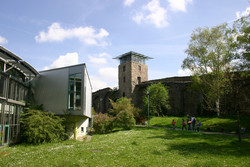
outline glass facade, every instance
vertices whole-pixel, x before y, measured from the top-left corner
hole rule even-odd
[[[82,79],[82,75],[79,73],[75,74],[73,74],[69,75],[69,83],[68,100],[68,109],[73,110],[81,110],[81,99],[82,99],[81,95]]]
[[[27,88],[24,83],[19,80],[19,79],[15,77],[13,78],[9,75],[2,72],[0,72],[0,126],[1,140],[0,145],[5,145],[18,142],[18,137],[20,133],[20,124],[19,120],[20,116],[20,112],[23,110],[27,89]]]
[[[145,62],[146,58],[141,56],[133,55],[129,55],[127,56],[121,57],[120,60],[120,64],[124,64],[124,63],[133,61],[141,64],[145,64]]]

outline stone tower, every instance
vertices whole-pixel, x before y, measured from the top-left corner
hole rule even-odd
[[[113,59],[118,59],[120,60],[120,64],[118,68],[119,88],[120,96],[131,98],[135,87],[135,85],[142,83],[140,82],[148,81],[148,68],[145,62],[148,59],[153,59],[151,58],[146,56],[135,52],[130,51],[130,52],[123,54]]]

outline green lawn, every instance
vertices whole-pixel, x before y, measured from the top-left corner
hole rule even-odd
[[[236,116],[235,117],[231,116],[232,117],[196,117],[196,120],[200,120],[201,121],[201,125],[200,129],[204,131],[206,131],[209,126],[211,131],[216,131],[221,132],[219,131],[230,133],[236,133],[238,126],[238,124]],[[177,121],[176,126],[177,128],[181,128],[182,126],[182,120],[183,118],[186,122],[188,118],[184,117],[154,117],[150,119],[150,125],[154,126],[167,127],[172,127],[172,125],[171,123],[173,119],[176,121]],[[240,118],[241,123],[241,127],[245,127],[246,129],[245,133],[249,135],[250,133],[250,123],[249,125],[250,120],[250,116],[241,116],[241,120]]]
[[[31,166],[75,166],[98,166],[102,167],[109,166],[129,166],[148,167],[155,166],[214,166],[250,166],[250,139],[243,139],[242,143],[238,143],[237,137],[204,134],[195,132],[148,128],[136,128],[129,131],[120,131],[108,134],[100,135],[94,135],[89,143],[84,142],[68,141],[60,143],[52,143],[35,146],[25,145],[19,145],[11,147],[4,147],[0,148],[0,166],[8,167],[9,166],[24,166],[22,167]]]

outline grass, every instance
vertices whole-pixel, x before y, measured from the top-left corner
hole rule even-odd
[[[242,143],[239,144],[236,137],[204,134],[195,132],[148,128],[136,128],[129,131],[120,131],[108,134],[100,135],[94,135],[91,141],[89,142],[66,141],[59,143],[44,144],[35,146],[29,145],[18,145],[11,147],[6,147],[0,148],[0,165],[5,167],[10,166],[22,166],[26,167],[33,166],[75,166],[98,166],[102,167],[109,166],[136,166],[140,167],[155,166],[224,166],[250,166],[250,139],[243,139]]]
[[[204,131],[206,131],[210,126],[210,130],[219,132],[221,131],[231,133],[236,133],[237,131],[238,124],[237,119],[237,117],[229,116],[231,117],[196,117],[196,121],[197,120],[201,121],[201,125],[200,129]],[[167,127],[172,127],[172,125],[171,123],[173,119],[177,122],[176,125],[177,128],[181,128],[182,126],[182,120],[183,118],[186,122],[188,118],[184,117],[152,117],[154,118],[150,119],[150,125],[154,126]],[[242,116],[240,120],[241,120],[241,127],[245,127],[246,129],[245,133],[249,135],[250,133],[250,123],[249,125],[250,120],[250,116]]]

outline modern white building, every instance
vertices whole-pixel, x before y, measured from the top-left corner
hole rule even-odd
[[[0,146],[18,142],[20,138],[20,121],[19,121],[21,113],[24,109],[28,100],[31,99],[38,105],[43,105],[45,111],[49,111],[61,116],[67,113],[72,123],[72,127],[69,132],[71,138],[76,138],[81,137],[87,134],[89,129],[92,125],[92,116],[91,112],[92,104],[92,88],[88,74],[87,69],[85,64],[83,64],[38,72],[30,65],[15,54],[0,46],[0,132],[1,136],[0,141]]]
[[[92,88],[87,70],[85,64],[81,64],[72,66],[54,69],[39,72],[40,75],[31,82],[32,87],[32,91],[34,95],[35,104],[43,104],[44,111],[49,111],[53,112],[57,115],[64,115],[67,113],[71,118],[73,124],[73,132],[70,133],[70,137],[75,139],[83,136],[88,133],[88,129],[91,125],[91,121],[92,115],[91,116],[92,100]]]

